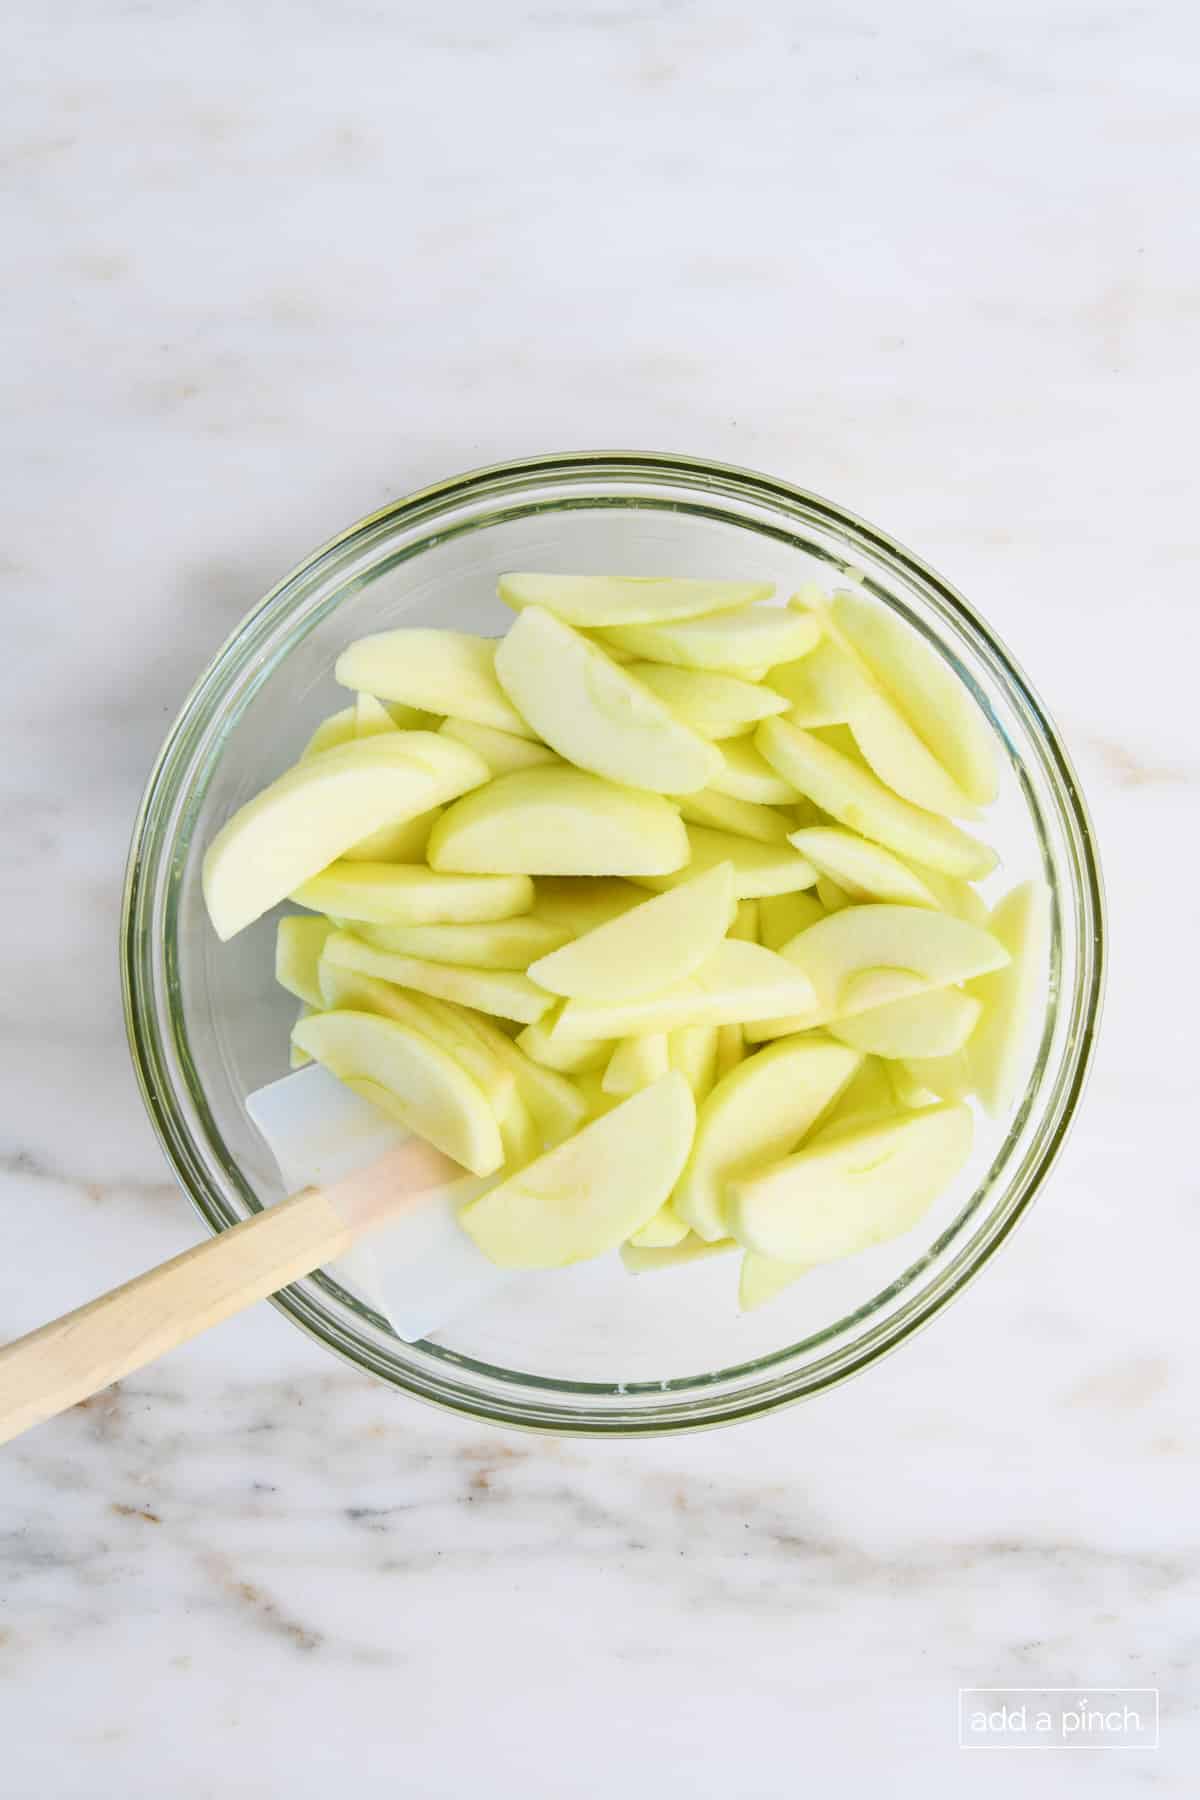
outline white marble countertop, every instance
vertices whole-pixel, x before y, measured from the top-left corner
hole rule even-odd
[[[344,1371],[265,1306],[8,1449],[0,1482],[0,1731],[9,1800],[374,1796],[843,1795],[1111,1795],[1194,1792],[1198,1723],[1195,1059],[1196,704],[1197,113],[1194,8],[1068,0],[738,6],[670,0],[452,0],[43,6],[15,0],[3,135],[5,230],[4,838],[0,1176],[9,1242],[0,1270],[0,1332],[9,1336],[198,1239],[198,1221],[166,1172],[127,1068],[114,948],[124,851],[147,766],[192,677],[243,611],[314,543],[391,496],[461,468],[538,450],[620,445],[690,451],[765,469],[832,495],[917,547],[971,596],[1024,658],[1075,752],[1107,863],[1114,952],[1106,1030],[1088,1101],[1048,1192],[968,1298],[887,1364],[823,1401],[739,1430],[662,1443],[595,1446],[505,1435],[428,1412]],[[1160,1686],[1164,1724],[1158,1753],[969,1757],[955,1747],[958,1686],[1072,1686]]]

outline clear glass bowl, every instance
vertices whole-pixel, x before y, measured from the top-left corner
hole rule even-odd
[[[148,1111],[178,1177],[212,1231],[230,1226],[279,1195],[278,1177],[242,1106],[245,1094],[283,1073],[294,1003],[273,984],[273,915],[222,946],[208,926],[200,894],[200,858],[218,823],[296,756],[317,720],[346,701],[331,677],[336,653],[352,638],[393,625],[434,624],[499,634],[512,617],[494,596],[497,573],[518,568],[773,578],[783,596],[813,577],[828,586],[850,577],[908,619],[965,679],[993,724],[1004,754],[1003,790],[986,831],[1005,859],[994,889],[1041,870],[1054,894],[1049,1000],[1024,1094],[1008,1120],[981,1124],[973,1162],[917,1229],[895,1242],[813,1272],[767,1307],[743,1317],[736,1311],[736,1255],[632,1279],[615,1258],[518,1280],[434,1339],[408,1346],[371,1309],[324,1271],[285,1290],[275,1303],[329,1350],[405,1392],[477,1418],[561,1433],[654,1434],[743,1420],[831,1387],[896,1347],[962,1290],[1022,1216],[1052,1165],[1079,1098],[1093,1048],[1103,985],[1102,893],[1093,838],[1076,778],[1054,727],[1020,667],[968,604],[910,552],[829,502],[762,475],[677,457],[597,452],[488,467],[418,493],[364,520],[316,553],[269,594],[229,639],[190,695],[150,778],[133,837],[122,926],[128,1035]]]

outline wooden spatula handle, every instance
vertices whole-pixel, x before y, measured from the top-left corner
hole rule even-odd
[[[0,1349],[0,1444],[68,1408],[175,1347],[346,1252],[355,1234],[326,1191],[310,1188],[250,1218]]]

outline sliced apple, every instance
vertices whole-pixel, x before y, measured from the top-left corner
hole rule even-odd
[[[507,695],[544,742],[577,767],[629,787],[668,794],[693,792],[712,782],[722,768],[721,751],[681,721],[660,698],[616,664],[601,649],[545,609],[531,606],[520,614],[496,652],[495,672]]]
[[[519,1049],[532,1061],[550,1070],[569,1076],[597,1073],[607,1067],[614,1045],[608,1040],[587,1037],[581,1034],[569,1038],[555,1036],[549,1024],[538,1023],[528,1026],[519,1033],[516,1042]]]
[[[953,986],[917,993],[830,1024],[830,1034],[860,1051],[888,1058],[939,1056],[953,1054],[965,1045],[977,1023],[982,1009],[979,999]]]
[[[787,840],[790,828],[789,819],[773,808],[748,802],[707,788],[694,794],[678,797],[680,816],[687,823],[735,834],[761,843],[780,844]]]
[[[816,896],[825,914],[829,915],[842,910],[855,903],[847,892],[835,881],[824,873],[817,877]]]
[[[740,1024],[727,1024],[717,1028],[717,1048],[714,1079],[718,1081],[742,1063],[746,1054],[746,1046],[743,1030]]]
[[[295,1042],[289,1042],[289,1069],[294,1071],[311,1063],[314,1059]],[[297,1016],[297,1024],[312,1016],[318,1009],[311,1006],[306,1003],[302,1003]]]
[[[604,1091],[619,1096],[625,1096],[639,1091],[668,1072],[672,1065],[668,1050],[668,1036],[664,1033],[651,1033],[640,1036],[630,1037],[618,1042],[606,1066],[601,1084]]]
[[[798,660],[772,668],[767,677],[767,686],[784,700],[790,721],[798,727],[809,729],[843,724],[850,719],[855,707],[869,687],[855,663],[838,644],[826,637],[808,654]]]
[[[862,755],[879,779],[910,803],[939,815],[972,816],[978,809],[938,761],[896,705],[885,694],[875,691],[866,693],[855,707],[848,723]]]
[[[833,599],[831,614],[838,631],[848,640],[968,799],[978,805],[989,805],[998,792],[995,737],[966,686],[912,628],[892,612],[860,595],[840,591]]]
[[[553,927],[562,929],[571,937],[578,936],[644,902],[644,891],[630,882],[614,877],[543,877],[534,884],[534,916]]]
[[[473,1035],[504,1069],[510,1071],[546,1147],[557,1143],[577,1129],[586,1115],[586,1105],[576,1086],[563,1075],[534,1061],[490,1019],[474,1011],[443,1000],[435,1002],[426,996],[424,1004],[437,1006],[443,1013],[451,1016],[460,1029]]]
[[[891,791],[870,772],[818,738],[774,717],[758,727],[754,741],[768,762],[797,789],[842,824],[898,853],[953,875],[973,879],[987,874],[996,866],[996,855],[986,846],[940,816],[914,806]]]
[[[356,708],[352,705],[329,716],[318,725],[306,743],[298,760],[302,761],[325,751],[354,741],[356,736]]]
[[[329,920],[303,915],[292,915],[279,920],[276,933],[275,978],[281,986],[316,1010],[323,1005],[318,972],[322,949],[331,929]]]
[[[336,661],[335,674],[338,683],[389,701],[397,701],[485,725],[523,737],[535,735],[505,695],[495,675],[495,644],[492,640],[459,631],[431,628],[405,628],[374,634],[353,642]]]
[[[929,988],[945,987],[1004,966],[1010,954],[995,937],[952,916],[923,908],[878,903],[849,907],[804,930],[782,947],[781,958],[795,963],[810,977],[816,996],[814,1022],[846,1018]],[[885,983],[863,980],[882,971],[887,975]]]
[[[862,1056],[854,1075],[821,1116],[817,1123],[822,1132],[838,1127],[895,1119],[899,1111],[894,1089],[885,1063],[876,1056]]]
[[[649,981],[655,988],[672,986],[688,977],[712,955],[734,916],[733,868],[727,862],[614,918],[530,965],[530,978],[552,993],[569,998],[597,1001],[622,1001],[645,992]]]
[[[317,1014],[295,1025],[292,1040],[346,1084],[383,1107],[388,1114],[478,1176],[489,1174],[501,1167],[505,1155],[496,1118],[483,1093],[458,1062],[427,1037],[376,1014],[346,1010]]]
[[[776,1044],[741,1063],[716,1085],[699,1111],[693,1150],[674,1197],[675,1212],[702,1238],[712,1242],[728,1235],[723,1186],[733,1173],[751,1164],[774,1161],[795,1146],[856,1071],[860,1060],[855,1051],[814,1035]]]
[[[761,943],[770,950],[778,950],[799,932],[818,922],[825,914],[819,900],[809,892],[763,897],[759,902],[759,934]]]
[[[810,1271],[812,1264],[785,1262],[746,1251],[743,1256],[740,1270],[738,1296],[740,1312],[750,1312],[767,1304]]]
[[[354,934],[374,948],[430,961],[500,971],[527,970],[533,960],[549,954],[567,941],[568,933],[529,915],[493,922],[421,925],[360,925]]]
[[[659,696],[683,722],[707,739],[720,740],[737,737],[751,730],[762,719],[787,711],[787,700],[782,694],[739,677],[645,661],[633,661],[626,671]]]
[[[483,1012],[525,1023],[536,1023],[551,1007],[553,998],[520,972],[459,967],[375,949],[348,933],[333,932],[324,946],[323,960],[332,965],[379,978],[403,987],[477,1008]]]
[[[773,584],[652,577],[614,577],[536,573],[502,574],[497,585],[500,598],[515,610],[542,607],[573,626],[589,628],[687,619],[740,607],[772,596]]]
[[[375,925],[460,924],[487,922],[528,913],[533,901],[533,885],[525,875],[466,875],[439,873],[419,864],[357,863],[336,860],[320,873],[297,887],[293,896],[298,903],[339,918]]]
[[[449,807],[433,830],[427,855],[435,871],[587,876],[614,875],[666,875],[685,866],[688,854],[687,835],[675,809],[660,795],[617,785],[593,774],[567,767],[525,770],[495,779],[473,797],[473,805]]]
[[[729,832],[714,830],[701,826],[686,827],[688,862],[675,873],[658,875],[633,875],[638,884],[659,892],[665,892],[724,862],[733,864],[735,894],[742,899],[792,892],[813,885],[817,879],[815,868],[788,845],[763,843]]]
[[[973,1115],[967,1106],[939,1105],[900,1118],[822,1131],[795,1155],[728,1181],[728,1212],[735,1236],[749,1251],[787,1261],[819,1264],[855,1253],[909,1231],[966,1162],[972,1148]]]
[[[901,1059],[887,1061],[884,1066],[898,1107],[905,1110],[917,1110],[937,1103],[942,1097],[917,1080],[912,1074],[906,1061]]]
[[[719,1026],[703,1024],[683,1027],[669,1033],[667,1041],[670,1065],[686,1078],[698,1106],[704,1102],[714,1086],[716,1075]]]
[[[551,1036],[558,1042],[579,1038],[611,1039],[698,1024],[716,1025],[780,1016],[814,1006],[813,985],[795,962],[751,944],[725,938],[703,965],[685,980],[659,992],[620,1001],[568,1000],[552,1028]]]
[[[965,1048],[954,1054],[934,1058],[906,1059],[904,1067],[911,1080],[946,1101],[963,1101],[973,1093],[973,1077],[970,1058]]]
[[[758,943],[760,939],[760,902],[755,899],[743,899],[737,902],[735,915],[726,935],[732,938],[751,943]]]
[[[287,896],[368,833],[449,800],[488,779],[486,764],[465,747],[428,733],[398,732],[337,746],[305,759],[240,808],[217,833],[203,859],[203,891],[217,936],[227,940]]]
[[[424,858],[433,825],[443,809],[435,807],[410,819],[382,827],[343,851],[340,860],[344,862],[361,861],[375,862],[418,863]]]
[[[972,992],[982,1002],[983,1014],[967,1049],[974,1089],[988,1113],[999,1117],[1017,1095],[1030,1028],[1046,998],[1050,912],[1048,891],[1040,881],[1029,881],[1011,890],[991,911],[988,930],[1004,945],[1011,959],[1005,967],[987,974],[973,983]]]
[[[459,1216],[462,1225],[486,1256],[503,1268],[543,1268],[563,1266],[615,1248],[645,1225],[667,1200],[690,1150],[695,1122],[694,1099],[683,1077],[671,1072],[465,1207]]]
[[[969,923],[987,927],[989,911],[987,903],[979,892],[966,881],[929,868],[917,862],[911,862],[913,872],[933,894],[939,907],[964,919]]]
[[[359,739],[370,737],[394,731],[398,728],[392,715],[374,695],[359,692],[356,696],[354,711],[354,735]]]
[[[463,743],[484,759],[494,777],[519,770],[548,765],[556,765],[562,760],[549,747],[533,740],[467,720],[447,717],[440,727],[441,734]]]
[[[626,1096],[609,1094],[603,1089],[601,1070],[591,1069],[570,1077],[585,1106],[585,1121],[602,1117],[622,1103]]]
[[[678,1217],[668,1199],[649,1221],[633,1234],[628,1241],[632,1247],[643,1249],[663,1249],[676,1246],[689,1236],[688,1226]]]
[[[737,1248],[733,1239],[727,1239],[718,1243],[707,1243],[690,1234],[676,1245],[663,1248],[643,1248],[628,1242],[620,1247],[620,1259],[629,1273],[635,1275],[664,1271],[728,1252]]]
[[[791,833],[788,841],[822,874],[830,878],[853,900],[871,899],[935,907],[939,904],[936,894],[905,862],[880,846],[842,827],[810,827]]]
[[[739,738],[723,744],[718,752],[721,757],[721,767],[710,779],[714,790],[744,801],[771,806],[789,804],[797,798],[796,790],[767,762],[751,740]]]
[[[815,619],[779,607],[752,606],[671,624],[617,626],[603,632],[604,639],[642,659],[688,668],[742,675],[755,679],[775,664],[791,661],[804,655],[820,638],[820,625]]]

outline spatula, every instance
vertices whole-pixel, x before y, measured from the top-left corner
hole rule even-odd
[[[0,1443],[59,1413],[209,1328],[321,1267],[340,1261],[343,1274],[385,1313],[399,1336],[410,1341],[424,1335],[510,1277],[486,1260],[457,1223],[457,1211],[499,1177],[475,1177],[396,1123],[314,1063],[248,1097],[247,1109],[272,1151],[291,1196],[0,1349]]]

